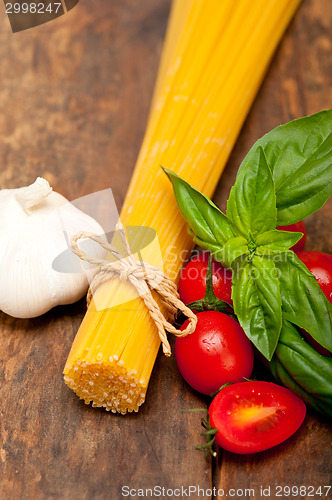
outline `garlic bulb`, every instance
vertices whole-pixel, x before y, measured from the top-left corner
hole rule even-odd
[[[40,315],[57,305],[73,303],[83,297],[87,290],[89,281],[98,269],[89,264],[83,263],[69,249],[71,236],[80,231],[90,231],[106,238],[100,225],[92,218],[79,210],[61,195],[53,191],[45,179],[38,177],[34,184],[24,188],[0,190],[0,310],[16,318],[32,318]],[[84,251],[97,258],[104,258],[106,251],[89,240],[81,246]],[[59,258],[63,266],[59,266]],[[53,265],[57,260],[58,266]]]

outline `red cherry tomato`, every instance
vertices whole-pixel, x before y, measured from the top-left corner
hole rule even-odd
[[[326,297],[332,304],[332,255],[321,252],[313,251],[302,251],[297,253],[297,255],[315,277]],[[320,354],[331,357],[331,352],[315,341],[309,333],[301,329],[302,333],[308,341],[315,349]]]
[[[179,283],[179,291],[181,300],[186,304],[202,299],[204,297],[206,290],[206,275],[209,256],[209,252],[205,251],[193,258],[187,265],[182,272]],[[226,302],[232,305],[231,293],[232,273],[217,262],[212,259],[212,280],[213,290],[217,298]]]
[[[253,367],[253,349],[251,343],[236,320],[223,313],[214,311],[197,312],[198,323],[195,331],[185,337],[177,337],[175,344],[175,356],[180,372],[189,385],[199,392],[207,395],[217,390],[226,383],[237,382],[250,377]],[[189,324],[187,320],[180,329],[184,329]]]
[[[249,381],[230,385],[222,389],[214,398],[209,408],[210,424],[219,431],[216,436],[216,443],[226,450],[240,454],[260,452],[279,444],[291,436],[301,425],[305,417],[306,407],[302,400],[289,390],[273,383],[260,381]]]
[[[299,222],[286,226],[278,226],[278,230],[288,231],[293,232],[301,232],[303,233],[303,237],[290,249],[294,251],[294,252],[298,252],[303,250],[305,246],[307,235],[306,229],[305,225],[303,221],[299,221]]]
[[[309,270],[315,277],[328,300],[332,303],[332,255],[326,253],[315,251],[302,251],[297,253],[297,255],[299,258],[306,266]]]

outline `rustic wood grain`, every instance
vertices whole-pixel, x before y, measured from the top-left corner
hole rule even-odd
[[[215,465],[193,449],[195,444],[201,444],[199,414],[185,413],[185,409],[204,406],[204,401],[181,380],[173,358],[167,359],[159,355],[153,373],[146,401],[137,415],[119,416],[86,406],[62,383],[62,368],[85,310],[84,300],[74,305],[58,308],[35,320],[16,320],[0,313],[0,499],[14,499],[121,499],[121,486],[126,484],[138,488],[198,485],[203,488],[257,488],[275,485],[328,484],[331,458],[330,446],[331,432],[327,422],[310,411],[305,424],[291,440],[270,451],[249,458],[219,452]],[[71,200],[111,186],[119,209],[123,201],[143,135],[170,5],[170,0],[111,0],[81,0],[77,7],[57,20],[27,31],[13,34],[1,2],[0,12],[0,188],[12,188],[29,184],[39,175],[46,177],[55,189]],[[332,49],[330,0],[304,0],[279,49],[241,134],[215,195],[215,200],[223,209],[240,162],[255,140],[275,126],[294,118],[332,107]],[[331,226],[332,206],[330,202],[308,220],[308,248],[332,252]]]

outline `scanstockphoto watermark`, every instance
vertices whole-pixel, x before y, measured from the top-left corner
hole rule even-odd
[[[122,485],[120,494],[125,498],[191,498],[222,498],[220,497],[234,498],[325,498],[329,497],[331,490],[331,485],[280,485],[259,485],[254,488],[228,488],[228,489],[212,487],[213,488],[203,488],[197,485],[182,486],[171,488],[158,485],[148,488],[137,488],[126,485]]]
[[[255,489],[251,489],[231,488],[226,490],[222,488],[218,488],[214,487],[210,488],[203,488],[197,485],[182,486],[171,488],[159,485],[156,485],[151,488],[134,488],[128,485],[123,485],[121,488],[121,494],[123,498],[191,498],[209,498],[225,497],[238,498],[242,497],[246,498],[255,497]]]
[[[264,262],[272,264],[258,268],[250,255],[245,255],[235,260],[231,267],[217,266],[212,273],[224,282],[233,282],[240,277],[243,272],[247,272],[248,276],[253,280],[276,280],[281,278],[282,270],[277,265],[289,261],[286,252],[265,254],[263,258]],[[186,273],[186,275],[181,279],[193,282],[196,280],[204,280],[206,276],[206,266],[193,266]],[[186,249],[177,253],[174,247],[168,250],[168,259],[172,262],[180,261],[182,268],[188,261]],[[203,251],[195,248],[191,255],[191,260]],[[171,279],[176,279],[176,274],[170,275]],[[222,261],[222,252],[219,253],[221,263]]]

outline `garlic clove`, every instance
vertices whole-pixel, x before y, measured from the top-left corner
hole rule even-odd
[[[18,188],[15,196],[19,203],[26,212],[26,213],[31,214],[30,209],[35,206],[41,204],[42,200],[52,192],[52,189],[46,179],[38,177],[35,182],[31,185],[26,187]]]
[[[16,318],[31,318],[41,315],[57,305],[70,304],[80,299],[85,295],[90,281],[98,269],[90,264],[81,262],[76,255],[66,252],[65,272],[54,269],[53,263],[57,256],[68,250],[70,238],[79,231],[89,231],[99,235],[106,239],[103,229],[94,219],[78,209],[60,194],[53,191],[44,179],[38,178],[34,184],[25,188],[0,190],[0,310]],[[106,251],[91,241],[86,241],[84,251],[99,259],[106,258]]]

